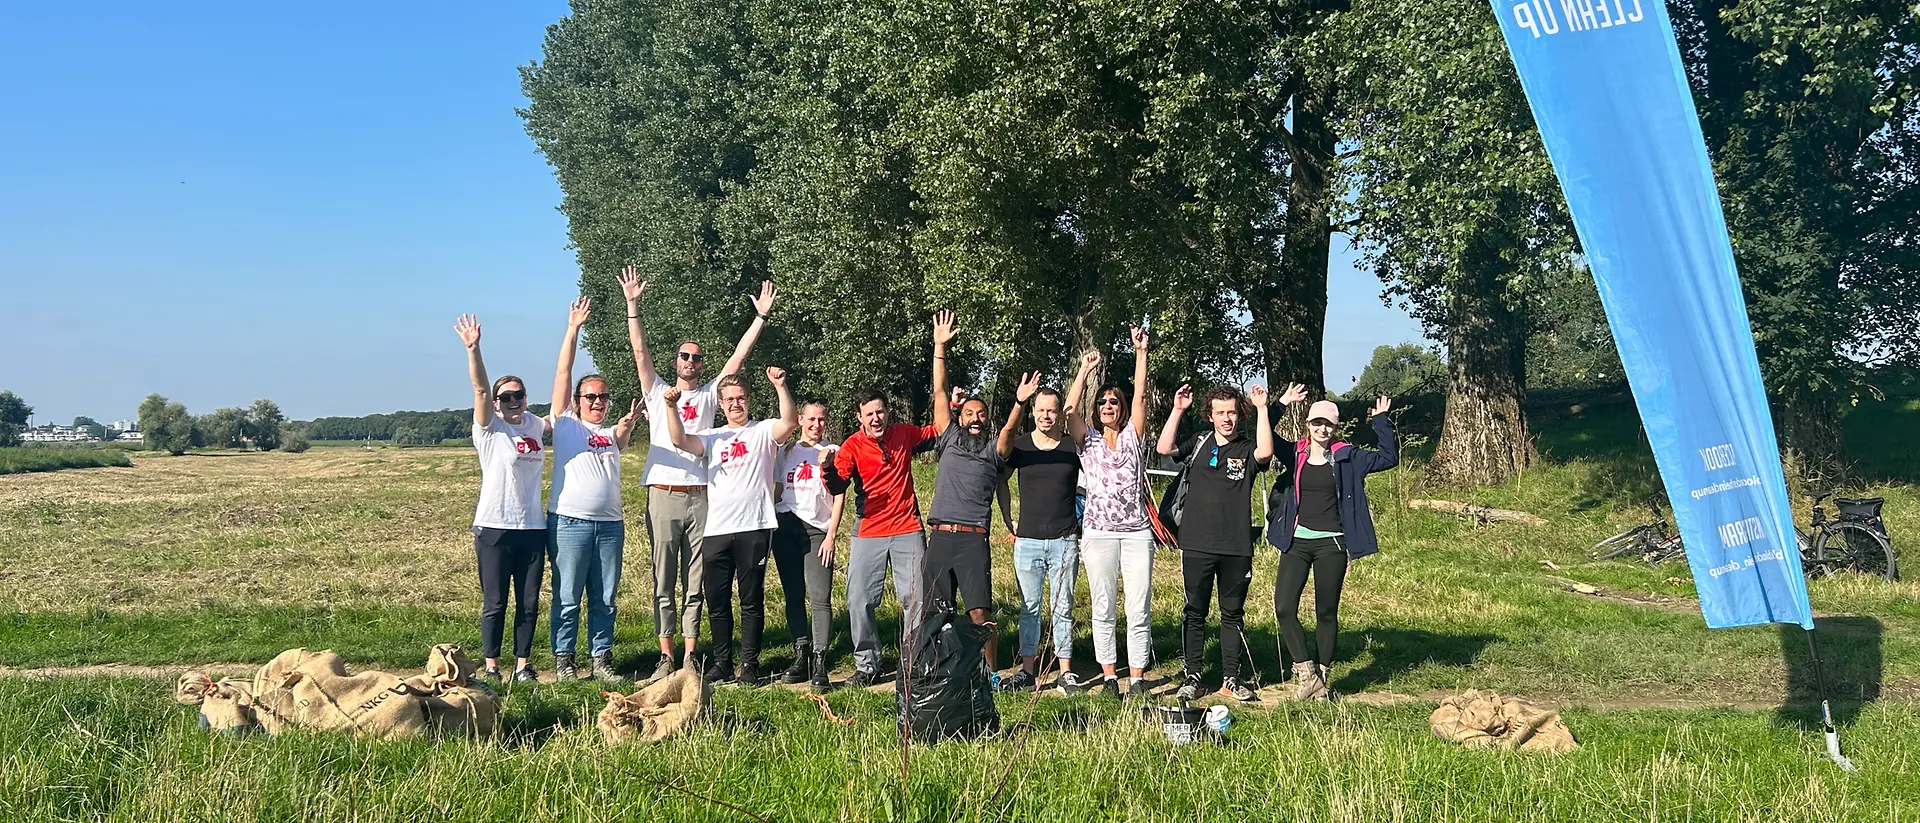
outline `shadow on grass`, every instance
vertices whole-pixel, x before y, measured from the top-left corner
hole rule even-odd
[[[1851,725],[1864,705],[1880,699],[1883,679],[1883,625],[1877,618],[1862,616],[1817,618],[1813,640],[1818,646],[1823,671],[1815,673],[1806,632],[1796,625],[1778,625],[1778,634],[1787,672],[1786,692],[1775,721],[1813,731],[1822,729],[1818,705],[1820,696],[1818,676],[1823,675],[1836,726]]]
[[[1386,684],[1411,671],[1427,665],[1469,667],[1486,647],[1498,637],[1487,634],[1443,634],[1417,629],[1374,627],[1340,634],[1335,661],[1351,661],[1365,651],[1369,658],[1366,665],[1351,669],[1331,685],[1339,692],[1359,692],[1371,687]]]
[[[527,688],[508,691],[506,699],[520,704],[524,708],[503,713],[500,731],[501,740],[506,746],[537,750],[562,730],[592,722],[586,703],[582,703],[576,690],[556,690],[548,688]]]

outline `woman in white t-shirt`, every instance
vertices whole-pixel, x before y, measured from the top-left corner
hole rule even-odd
[[[543,453],[542,440],[548,428],[547,420],[527,412],[527,393],[524,382],[514,375],[504,376],[489,384],[479,345],[481,329],[474,315],[461,315],[455,329],[467,349],[470,375],[475,393],[472,439],[480,461],[482,481],[472,528],[482,592],[480,627],[484,662],[483,677],[500,682],[499,663],[508,591],[511,587],[516,603],[513,638],[516,682],[533,682],[538,676],[528,662],[538,613],[539,595],[545,556],[546,531],[541,502]]]
[[[780,419],[753,421],[748,420],[750,398],[744,381],[736,374],[725,375],[718,383],[719,403],[727,421],[724,427],[699,434],[687,434],[678,415],[668,415],[669,440],[683,451],[704,457],[707,474],[707,515],[701,549],[704,564],[703,585],[713,643],[713,662],[706,676],[710,684],[734,681],[732,592],[737,579],[740,591],[741,652],[738,679],[743,685],[759,686],[759,657],[764,618],[764,577],[776,518],[773,491],[780,459],[779,448],[797,428],[797,420],[784,369],[770,366],[765,373],[779,396]],[[679,387],[668,388],[665,399],[670,405],[678,400]]]
[[[825,692],[830,686],[827,656],[830,633],[834,545],[845,496],[832,494],[825,486],[824,473],[838,447],[825,442],[826,404],[814,401],[799,406],[799,441],[783,448],[778,478],[777,522],[772,551],[783,589],[787,626],[795,642],[794,662],[781,676],[782,683],[797,683],[810,679],[815,692]]]
[[[611,397],[606,380],[594,373],[574,383],[571,378],[581,329],[588,318],[591,300],[582,297],[570,307],[568,329],[559,354],[553,383],[550,416],[554,457],[547,517],[547,552],[552,565],[550,636],[558,680],[576,679],[581,674],[574,660],[584,599],[592,677],[607,681],[619,679],[611,661],[617,594],[623,561],[625,533],[620,482],[620,461],[635,426],[639,404],[635,399],[628,414],[610,426],[607,418]]]

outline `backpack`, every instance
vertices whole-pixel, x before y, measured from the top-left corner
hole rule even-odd
[[[1156,511],[1149,507],[1157,536],[1164,532],[1161,542],[1176,547],[1179,526],[1183,516],[1190,483],[1189,475],[1193,460],[1211,431],[1200,435],[1179,473],[1165,491]]]

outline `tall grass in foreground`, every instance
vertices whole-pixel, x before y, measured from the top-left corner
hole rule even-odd
[[[839,693],[832,702],[855,726],[828,725],[812,705],[785,691],[722,689],[713,723],[668,744],[607,749],[591,724],[601,701],[590,685],[544,686],[512,693],[499,740],[381,743],[334,735],[222,738],[195,729],[193,710],[171,703],[166,682],[95,678],[0,683],[0,812],[9,820],[354,820],[358,821],[751,820],[716,800],[777,821],[1174,820],[1273,821],[1899,821],[1920,817],[1920,786],[1911,781],[1911,732],[1920,711],[1910,706],[1871,705],[1847,731],[1851,752],[1864,768],[1851,776],[1835,769],[1817,750],[1818,736],[1770,713],[1642,711],[1568,714],[1584,750],[1559,758],[1464,750],[1431,737],[1426,727],[1427,706],[1293,706],[1237,717],[1228,744],[1174,748],[1111,700],[1041,701],[1023,746],[1017,730],[984,740],[914,747],[904,780],[889,695]],[[1010,726],[1029,717],[1026,700],[1002,698],[1003,719]]]
[[[132,465],[124,448],[75,448],[11,447],[0,449],[0,475],[30,472],[48,472],[71,468],[128,467]]]

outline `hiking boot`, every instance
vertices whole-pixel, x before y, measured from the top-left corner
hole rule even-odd
[[[751,688],[763,685],[763,681],[759,672],[757,661],[747,660],[740,665],[736,680],[740,685]]]
[[[1144,679],[1140,678],[1130,678],[1130,680],[1126,694],[1128,699],[1139,699],[1151,697],[1151,691]]]
[[[1199,698],[1202,689],[1200,678],[1196,675],[1189,674],[1176,694],[1177,699],[1182,702],[1190,702]]]
[[[593,656],[592,661],[591,678],[606,682],[611,682],[623,680],[614,666],[610,652]]]
[[[678,668],[671,654],[663,654],[658,661],[652,674],[646,679],[645,684],[651,684],[660,681],[673,674]]]
[[[1252,689],[1235,677],[1226,677],[1218,694],[1245,702],[1252,702],[1257,700],[1258,696]]]
[[[827,655],[824,650],[811,654],[811,688],[814,693],[824,694],[832,688],[827,661]]]
[[[555,654],[555,670],[556,680],[564,682],[572,680],[579,679],[579,674],[575,664],[574,654]]]
[[[720,684],[732,682],[735,678],[735,671],[731,664],[716,662],[706,670],[705,679],[710,684]]]
[[[1001,680],[1000,685],[1001,690],[1009,692],[1024,692],[1033,690],[1037,682],[1036,678],[1023,667],[1012,675]]]
[[[513,677],[515,682],[524,683],[533,683],[538,681],[538,676],[536,671],[530,664],[517,669],[514,673]]]
[[[797,684],[808,680],[808,659],[811,655],[809,644],[797,644],[792,664],[780,675],[780,682],[786,684]]]
[[[1105,675],[1098,687],[1103,690],[1107,696],[1117,699],[1121,698],[1121,690],[1119,678],[1113,675]]]
[[[1315,661],[1302,661],[1294,664],[1292,670],[1295,686],[1292,698],[1297,701],[1323,701],[1329,699],[1329,693],[1323,675]]]
[[[877,681],[876,673],[862,669],[857,669],[854,673],[845,683],[846,688],[863,689],[873,686]]]

